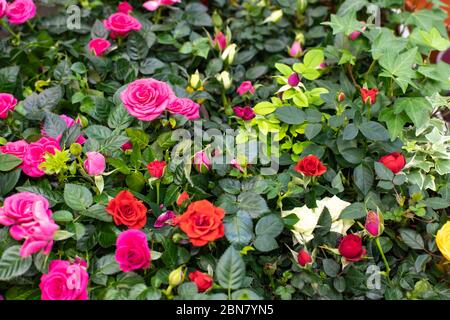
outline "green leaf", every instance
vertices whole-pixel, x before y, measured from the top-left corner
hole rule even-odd
[[[323,261],[323,265],[325,273],[329,276],[332,277],[336,277],[339,272],[340,268],[340,266],[335,260],[331,259],[324,259]]]
[[[304,57],[303,62],[306,68],[317,68],[324,60],[324,55],[323,50],[318,49],[314,49],[307,52]]]
[[[270,214],[261,218],[256,225],[255,230],[256,235],[260,236],[263,235],[268,236],[274,238],[278,236],[283,230],[284,226],[284,222],[283,221],[279,216],[274,214]]]
[[[288,77],[289,76],[293,73],[293,70],[287,65],[280,63],[275,63],[275,68],[283,74],[283,75]]]
[[[379,60],[379,64],[384,70],[380,75],[380,76],[393,78],[400,87],[405,94],[408,85],[414,85],[411,80],[415,77],[415,72],[412,67],[415,62],[417,51],[416,47],[409,50],[404,53],[400,54],[391,50],[386,52]]]
[[[45,116],[44,128],[46,136],[56,138],[61,135],[62,132],[67,129],[67,126],[64,120],[59,117],[58,115],[48,112],[47,112]]]
[[[343,139],[346,140],[351,140],[355,139],[358,134],[359,131],[356,125],[352,123],[350,123],[344,128],[343,133]]]
[[[13,278],[23,275],[30,267],[32,263],[32,257],[30,256],[24,258],[19,255],[21,245],[16,245],[8,248],[4,251],[0,259],[0,280],[5,281],[10,280]]]
[[[393,141],[398,138],[401,134],[403,130],[404,126],[408,121],[408,117],[403,113],[395,114],[394,109],[392,108],[385,108],[380,112],[379,119],[380,121],[384,121],[386,123],[391,141]]]
[[[55,232],[54,239],[55,241],[59,241],[68,239],[74,236],[74,233],[70,232],[66,230],[58,230]]]
[[[255,80],[261,77],[268,72],[268,67],[264,65],[260,65],[248,69],[245,75],[247,79],[251,80]]]
[[[264,116],[273,112],[276,110],[276,106],[271,103],[271,102],[264,101],[255,105],[255,106],[253,109],[256,114]]]
[[[294,125],[301,124],[305,121],[305,113],[300,109],[296,107],[292,106],[286,106],[288,107],[283,107],[276,109],[275,113],[278,119],[285,123]]]
[[[364,203],[359,202],[355,202],[344,208],[340,215],[339,219],[359,219],[365,217],[367,213]]]
[[[339,33],[343,33],[347,36],[354,31],[359,30],[357,31],[362,31],[363,25],[360,21],[356,20],[356,11],[352,10],[342,16],[340,16],[333,14],[331,14],[330,22],[323,22],[322,25],[329,25],[333,31],[333,36]]]
[[[402,38],[400,37],[396,37],[394,33],[391,29],[385,28],[381,28],[372,43],[371,51],[373,59],[377,60],[384,55],[387,51],[398,52],[402,52],[408,43],[407,39]]]
[[[374,165],[375,171],[378,177],[384,180],[387,180],[392,181],[394,177],[394,173],[381,163],[379,162],[375,162]]]
[[[216,271],[216,276],[219,283],[223,288],[231,290],[235,290],[241,288],[243,281],[245,277],[245,264],[242,258],[237,250],[231,245],[224,253],[219,260],[217,264]]]
[[[105,207],[105,206],[99,204],[95,204],[85,211],[80,212],[84,216],[90,217],[101,221],[108,222],[112,222],[112,216],[106,212]]]
[[[274,250],[278,248],[278,244],[276,240],[272,237],[268,235],[259,235],[261,236],[257,236],[255,240],[254,245],[256,249],[262,252],[268,252]]]
[[[355,168],[353,174],[353,179],[358,189],[366,196],[371,189],[373,184],[373,173],[371,169],[366,165],[365,164],[361,164]]]
[[[124,107],[123,105],[116,105],[111,111],[108,117],[108,118],[107,122],[109,127],[115,129],[119,130],[123,130],[127,128],[131,124],[134,119],[128,112]]]
[[[403,98],[400,98],[395,101],[394,108],[395,113],[398,114],[402,112],[405,112],[414,124],[416,127],[416,134],[419,134],[426,126],[430,119],[431,106],[429,102],[425,98],[419,97],[407,97]]]
[[[247,191],[249,192],[242,192],[238,197],[238,205],[239,209],[248,213],[249,213],[252,218],[256,218],[269,211],[269,209],[266,202],[262,196],[253,192]]]
[[[311,123],[309,124],[308,124],[305,130],[305,135],[308,140],[310,140],[312,139],[320,133],[322,129],[322,124],[318,123]]]
[[[108,254],[108,255],[101,257],[96,263],[96,269],[95,269],[97,274],[111,275],[119,272],[120,270],[119,264],[116,261],[114,254]]]
[[[0,153],[0,171],[9,171],[15,168],[22,163],[22,160],[19,158],[15,156],[10,154],[6,154]]]
[[[230,243],[243,246],[248,244],[252,240],[253,236],[253,225],[252,220],[249,214],[243,211],[239,211],[234,215],[227,215],[224,220],[225,235]]]
[[[384,126],[377,122],[371,121],[370,121],[362,123],[359,127],[359,129],[364,136],[369,139],[375,141],[385,141],[389,139],[389,135],[388,132]]]
[[[71,212],[65,210],[61,210],[53,213],[52,218],[57,222],[69,222],[73,221],[73,216]]]
[[[228,178],[226,178],[219,181],[219,183],[220,187],[226,192],[228,193],[237,195],[238,194],[241,192],[241,184],[239,180]]]
[[[424,243],[423,239],[420,234],[415,231],[411,229],[401,228],[403,229],[399,229],[399,232],[402,239],[405,243],[406,245],[413,249],[420,250],[424,249]]]
[[[449,201],[446,199],[437,197],[433,197],[425,200],[427,206],[430,207],[435,210],[444,209],[450,207],[450,201]]]
[[[0,196],[4,196],[10,192],[16,185],[20,177],[21,171],[20,169],[15,169],[15,170],[0,174]]]
[[[127,45],[126,43],[127,52],[128,56],[133,60],[140,60],[146,57],[149,50],[148,44],[147,43],[144,37],[138,32],[133,31],[128,35],[127,40]]]
[[[70,184],[66,184],[64,191],[64,199],[66,204],[72,209],[78,211],[84,211],[93,204],[93,198],[91,193],[86,187],[78,185]]]

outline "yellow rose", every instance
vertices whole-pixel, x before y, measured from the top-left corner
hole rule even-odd
[[[436,239],[436,243],[443,256],[448,260],[450,261],[450,221],[447,222],[447,223],[443,225],[441,229],[437,232]]]

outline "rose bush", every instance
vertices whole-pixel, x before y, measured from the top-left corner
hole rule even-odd
[[[450,238],[449,223],[450,191],[449,114],[450,66],[447,58],[450,45],[447,11],[433,2],[421,7],[410,1],[320,1],[294,0],[254,1],[244,0],[82,1],[73,16],[66,1],[0,0],[0,149],[0,297],[7,299],[78,300],[99,299],[450,299],[449,280]],[[367,285],[373,275],[380,277],[379,286]]]

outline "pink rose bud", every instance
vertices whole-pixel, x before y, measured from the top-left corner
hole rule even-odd
[[[131,150],[133,147],[132,143],[129,141],[125,143],[121,146],[122,151],[124,151]]]
[[[106,165],[104,156],[100,153],[96,152],[87,152],[87,159],[84,163],[84,167],[89,176],[97,176],[103,174]]]
[[[341,92],[338,93],[337,100],[339,102],[343,102],[345,99],[345,93],[341,91]]]
[[[357,30],[353,31],[353,32],[349,34],[348,38],[352,41],[354,41],[360,36],[362,32],[361,32]],[[363,22],[361,23],[365,25],[363,27],[362,29],[363,33],[366,29],[365,22]]]
[[[300,80],[300,78],[298,74],[297,73],[293,73],[289,76],[288,80],[288,84],[293,87],[295,87],[299,84]]]
[[[117,7],[117,11],[120,12],[127,14],[130,14],[128,13],[132,12],[133,8],[128,2],[124,1],[122,2],[120,2]]]
[[[302,44],[298,41],[294,41],[291,46],[289,50],[289,55],[292,57],[297,58],[301,56],[303,51],[301,45]]]
[[[13,111],[17,103],[17,99],[12,95],[8,93],[0,93],[0,119],[6,119],[10,111]]]
[[[255,113],[251,107],[249,106],[241,107],[237,106],[233,108],[233,110],[236,116],[246,121],[253,119],[255,117]]]
[[[328,67],[328,64],[326,62],[322,62],[317,68],[317,70],[322,70]]]
[[[312,262],[312,259],[310,255],[305,249],[301,249],[298,254],[298,255],[297,259],[299,264],[303,267]]]
[[[252,84],[251,81],[243,81],[237,90],[237,93],[240,95],[242,95],[248,92],[249,92],[252,94],[256,93],[255,92],[255,89]]]
[[[171,221],[175,216],[174,212],[169,210],[159,216],[155,222],[154,227],[157,228],[161,228],[165,226],[166,225],[170,225],[171,223]]]
[[[150,11],[155,11],[161,6],[167,6],[175,4],[181,2],[181,0],[149,0],[151,1],[146,1],[143,5],[144,8]]]
[[[227,46],[227,40],[225,35],[220,31],[221,32],[216,33],[215,37],[213,41],[214,46],[220,50],[221,51],[223,51]]]
[[[88,44],[89,50],[89,51],[93,52],[96,56],[100,56],[104,54],[108,49],[111,45],[111,44],[108,40],[101,38],[97,38],[90,40]]]
[[[194,166],[199,173],[207,173],[211,168],[211,162],[206,153],[207,152],[202,151],[198,151],[194,156],[194,158],[193,160]]]
[[[383,231],[384,226],[383,228],[382,216],[377,212],[373,211],[369,211],[367,214],[365,224],[365,228],[366,230],[371,236],[376,237],[380,236]]]

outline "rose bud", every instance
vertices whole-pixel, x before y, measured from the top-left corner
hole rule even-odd
[[[255,92],[255,89],[252,84],[251,81],[246,81],[242,82],[238,89],[235,91],[240,95],[242,95],[248,92],[249,92],[252,94],[256,93]]]
[[[213,281],[212,277],[207,274],[203,273],[199,271],[194,271],[196,272],[191,272],[189,275],[189,279],[196,284],[199,292],[201,293],[206,291],[213,286]]]
[[[193,159],[194,166],[199,173],[207,173],[211,168],[211,162],[207,155],[204,151],[198,151],[194,156],[194,161]]]
[[[300,80],[300,78],[298,74],[296,73],[292,73],[288,78],[288,83],[291,87],[295,87],[299,84]]]
[[[122,151],[124,151],[131,150],[133,147],[132,143],[129,141],[125,143],[121,146]]]
[[[347,261],[354,262],[360,261],[365,254],[366,254],[366,250],[362,247],[362,238],[357,235],[353,234],[349,234],[341,239],[338,248],[339,252]]]
[[[216,33],[213,41],[213,45],[220,51],[223,51],[227,46],[227,39],[225,35],[220,31],[221,32]]]
[[[293,42],[289,50],[289,54],[291,57],[298,58],[301,56],[303,51],[301,45],[300,41],[297,41],[297,40]]]
[[[393,152],[389,154],[384,156],[382,156],[379,160],[380,164],[381,163],[395,174],[396,174],[401,171],[404,167],[406,163],[405,157],[400,153],[396,152]]]
[[[181,193],[178,198],[176,202],[178,206],[181,206],[184,202],[185,201],[189,199],[189,194],[185,191]]]
[[[76,157],[80,155],[81,155],[83,148],[80,143],[74,143],[70,146],[69,150],[72,155]]]
[[[127,14],[131,13],[133,9],[133,8],[128,2],[124,1],[122,2],[120,2],[117,7],[117,11],[120,12]]]
[[[175,216],[174,212],[169,210],[159,216],[155,222],[154,227],[157,228],[161,228],[165,226],[165,225],[169,225],[172,223],[170,223],[171,221]]]
[[[151,177],[159,179],[160,178],[163,176],[165,167],[166,167],[166,163],[167,162],[163,161],[154,160],[154,161],[148,164],[147,167],[148,170]]]
[[[365,224],[365,229],[371,236],[376,237],[380,236],[382,233],[384,228],[381,214],[377,212],[373,211],[369,211],[367,214]]]
[[[169,281],[169,286],[174,287],[178,286],[179,285],[184,281],[186,273],[186,268],[183,266],[181,266],[171,272],[168,279]]]
[[[241,107],[237,106],[233,108],[233,110],[236,116],[246,121],[253,119],[256,116],[255,113],[251,107],[249,106]]]
[[[365,22],[361,22],[364,26],[362,28],[362,32],[361,32],[357,30],[356,30],[349,34],[348,38],[352,41],[356,40],[361,34],[363,32],[367,29],[366,28]]]
[[[87,159],[84,163],[84,167],[88,175],[93,176],[97,176],[103,174],[106,165],[104,156],[100,153],[96,152],[88,152],[86,153]]]
[[[361,88],[360,91],[363,103],[371,102],[369,103],[372,105],[376,103],[376,99],[378,92],[379,92],[377,88],[370,89],[366,88]]]
[[[110,48],[111,44],[107,39],[100,38],[96,38],[91,40],[90,40],[88,44],[89,51],[94,53],[97,56],[101,56]]]
[[[324,174],[327,170],[327,167],[323,165],[319,158],[317,156],[313,155],[309,155],[300,160],[297,164],[294,169],[296,172],[301,173],[306,176],[320,176]]]
[[[339,102],[343,102],[345,99],[345,93],[341,91],[341,92],[338,93],[337,97],[337,101]]]
[[[305,249],[301,249],[298,254],[298,255],[297,259],[299,264],[303,267],[312,262],[312,259],[310,255]]]

